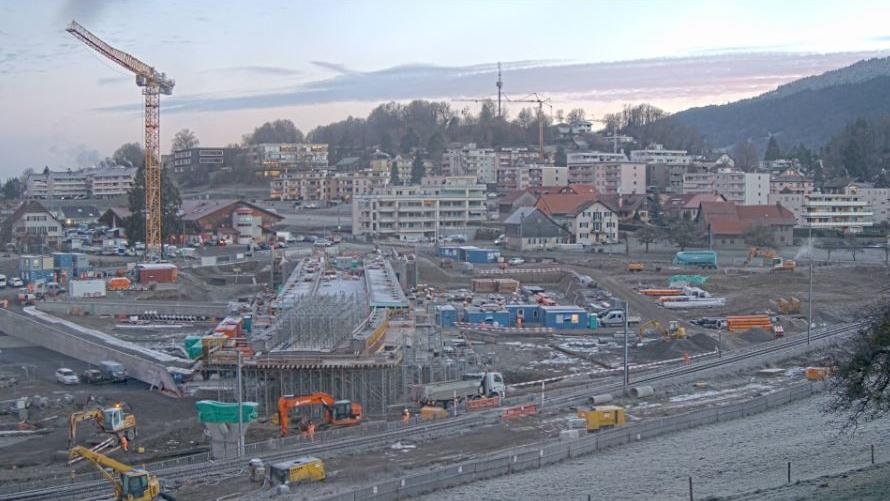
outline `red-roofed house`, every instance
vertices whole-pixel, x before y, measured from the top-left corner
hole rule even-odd
[[[582,188],[577,188],[558,193],[550,193],[541,195],[537,203],[536,207],[572,233],[574,243],[587,245],[613,243],[617,241],[618,235],[618,217],[611,207],[597,197],[595,190],[586,191]]]
[[[694,220],[697,218],[700,206],[702,202],[727,202],[726,198],[722,195],[718,193],[687,193],[689,194],[667,196],[662,203],[662,211],[665,217],[671,219],[683,219]]]
[[[747,246],[743,235],[751,228],[757,226],[764,226],[772,228],[776,244],[780,246],[791,245],[793,241],[793,228],[795,224],[794,214],[780,205],[750,205],[746,206],[736,205],[731,202],[715,202],[703,201],[700,206],[697,222],[706,233],[713,248],[743,248]]]
[[[222,239],[234,243],[246,244],[250,241],[258,242],[273,237],[272,226],[283,220],[283,216],[243,200],[232,199],[218,200],[183,200],[181,208],[184,228],[189,240],[195,242],[202,242]]]

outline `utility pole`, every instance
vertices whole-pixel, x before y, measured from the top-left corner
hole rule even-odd
[[[808,314],[807,337],[807,345],[810,345],[812,324],[813,320],[812,316],[813,312],[813,277],[814,255],[815,248],[812,235],[812,223],[809,224],[809,243],[810,247],[809,272],[809,282],[808,305]]]
[[[498,118],[502,117],[502,90],[503,84],[501,70],[501,63],[499,62],[497,63],[498,69],[498,79],[496,84],[498,91]]]
[[[237,383],[238,387],[237,391],[238,407],[238,457],[243,457],[244,453],[244,440],[243,427],[242,400],[242,352],[238,348],[237,357]]]
[[[626,395],[627,387],[629,384],[629,377],[628,354],[628,315],[629,313],[628,304],[625,300],[624,309],[624,358],[623,363],[624,375],[623,382],[625,393]]]

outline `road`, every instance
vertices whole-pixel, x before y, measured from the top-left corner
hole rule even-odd
[[[792,479],[806,479],[862,467],[869,463],[869,444],[882,444],[877,457],[878,461],[890,461],[890,450],[885,446],[890,438],[890,416],[877,420],[852,435],[839,435],[836,416],[821,414],[828,397],[820,396],[751,417],[673,434],[588,456],[543,469],[493,479],[427,495],[420,499],[428,501],[447,501],[469,499],[505,500],[524,499],[534,492],[536,497],[582,501],[589,496],[619,500],[655,499],[662,500],[688,500],[688,477],[693,476],[695,499],[734,494],[782,485],[786,480],[787,462],[792,461]]]

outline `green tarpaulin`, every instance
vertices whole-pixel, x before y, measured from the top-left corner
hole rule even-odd
[[[676,283],[684,282],[689,285],[694,286],[702,286],[709,277],[700,275],[672,275],[668,282],[669,286]]]
[[[190,359],[196,359],[201,357],[203,353],[203,346],[201,342],[201,336],[187,336],[183,343],[186,351]]]
[[[203,400],[196,403],[199,421],[203,423],[217,423],[238,424],[238,403],[226,403],[208,400]],[[258,403],[252,402],[242,402],[242,422],[246,424],[256,420],[258,413]]]

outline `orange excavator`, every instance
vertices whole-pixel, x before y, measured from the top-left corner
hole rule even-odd
[[[360,423],[363,415],[361,404],[347,400],[341,400],[335,401],[331,395],[323,392],[317,392],[304,396],[287,395],[281,396],[278,401],[278,417],[282,436],[288,436],[289,409],[307,406],[321,405],[324,409],[324,420],[325,424],[337,426],[352,426]]]

